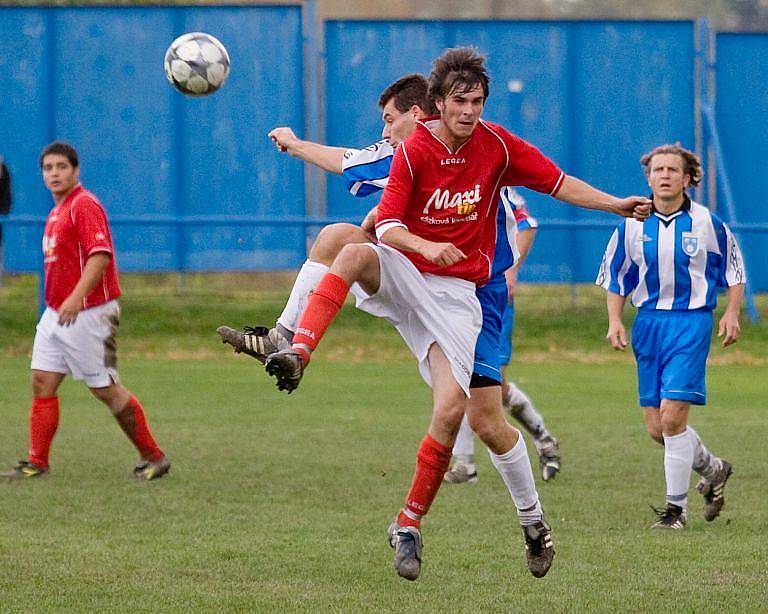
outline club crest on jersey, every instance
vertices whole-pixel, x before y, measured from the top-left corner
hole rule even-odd
[[[699,246],[698,241],[698,236],[693,233],[689,232],[682,232],[682,248],[684,253],[689,256],[692,256],[696,254]]]
[[[455,208],[458,215],[467,215],[473,212],[477,208],[477,204],[481,199],[480,190],[480,186],[478,183],[472,190],[451,194],[450,191],[437,188],[430,197],[423,210],[424,215],[429,214],[431,207],[435,210],[445,210]]]

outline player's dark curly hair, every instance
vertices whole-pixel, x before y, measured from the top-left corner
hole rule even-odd
[[[474,47],[458,47],[447,49],[441,56],[434,60],[432,70],[429,76],[429,95],[431,100],[443,99],[455,93],[467,93],[479,85],[481,85],[485,99],[489,97],[489,78],[485,64],[486,58]]]
[[[415,105],[419,107],[428,115],[436,114],[436,110],[432,101],[428,96],[428,82],[424,75],[417,73],[413,73],[400,78],[383,90],[379,98],[379,107],[383,109],[388,102],[393,99],[395,108],[403,114]]]
[[[78,154],[74,147],[68,143],[63,141],[54,141],[45,147],[40,154],[39,161],[40,167],[42,168],[44,159],[47,155],[56,154],[65,156],[73,167],[79,167],[79,161]]]
[[[690,185],[694,187],[698,186],[704,174],[699,156],[693,152],[682,147],[679,143],[660,145],[644,155],[639,159],[647,178],[650,173],[652,160],[655,155],[664,154],[674,154],[680,156],[683,162],[683,169],[684,173],[689,175],[690,179]]]

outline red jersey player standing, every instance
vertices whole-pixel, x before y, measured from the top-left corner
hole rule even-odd
[[[278,388],[291,391],[297,387],[312,353],[351,289],[357,298],[357,307],[393,323],[419,361],[420,373],[433,390],[432,421],[418,451],[416,469],[406,503],[388,530],[390,545],[395,548],[395,566],[400,576],[414,581],[420,574],[422,546],[420,523],[434,499],[450,462],[452,446],[465,411],[475,432],[486,444],[516,506],[525,537],[529,570],[539,578],[547,573],[554,553],[549,526],[544,520],[523,438],[504,418],[500,403],[467,404],[475,343],[481,324],[481,309],[474,290],[489,278],[496,239],[496,212],[500,186],[521,185],[583,207],[643,218],[650,213],[650,201],[636,196],[620,200],[567,175],[533,146],[497,126],[479,119],[489,90],[484,58],[471,48],[448,49],[434,64],[428,87],[441,115],[418,122],[415,132],[396,150],[385,192],[378,209],[376,228],[379,244],[357,244],[344,247],[310,298],[293,337],[293,347],[268,356],[266,370],[277,378]]]
[[[119,321],[119,285],[110,230],[105,212],[98,200],[79,183],[79,164],[77,152],[71,145],[57,141],[45,147],[39,158],[45,184],[53,196],[54,205],[47,218],[43,240],[46,308],[37,326],[31,362],[33,396],[30,415],[30,443],[29,458],[1,477],[16,479],[39,477],[48,473],[50,447],[59,423],[59,400],[56,391],[67,373],[77,380],[84,380],[92,394],[108,406],[123,430],[139,451],[141,458],[133,470],[137,479],[150,480],[164,476],[170,470],[170,461],[158,446],[149,429],[141,404],[118,380],[115,335]]]

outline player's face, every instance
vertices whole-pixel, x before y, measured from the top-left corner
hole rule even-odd
[[[59,154],[47,154],[42,161],[42,172],[44,181],[46,188],[50,190],[54,197],[65,195],[72,191],[78,182],[79,168],[73,166],[66,156]]]
[[[684,172],[684,161],[680,155],[672,153],[655,154],[650,162],[648,182],[654,197],[663,200],[674,200],[680,198],[690,182],[690,176]]]
[[[443,99],[435,101],[441,114],[441,120],[451,139],[457,141],[462,142],[469,138],[477,125],[483,110],[484,102],[484,94],[482,85],[478,85],[470,91],[455,91]]]
[[[384,105],[382,113],[383,128],[382,131],[382,138],[388,140],[393,147],[396,147],[414,131],[416,125],[417,113],[414,112],[414,108],[406,112],[402,112],[397,109],[394,103],[394,98],[392,98]]]

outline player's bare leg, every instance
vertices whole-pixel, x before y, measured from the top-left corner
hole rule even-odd
[[[533,439],[538,454],[541,473],[544,481],[552,479],[560,471],[561,461],[557,439],[549,432],[540,413],[536,409],[529,396],[513,382],[504,378],[502,389],[503,404],[505,409],[523,426]]]
[[[514,502],[524,534],[528,566],[532,574],[537,577],[543,577],[549,571],[554,555],[550,528],[544,518],[524,440],[519,431],[507,422],[501,409],[501,386],[489,386],[472,389],[472,396],[468,404],[468,412],[469,422],[472,429],[487,446],[493,463],[500,474]]]
[[[227,326],[221,326],[217,330],[222,342],[231,345],[236,353],[244,353],[264,363],[268,355],[290,347],[299,318],[306,306],[308,298],[343,247],[349,244],[364,243],[370,241],[371,237],[358,226],[346,223],[328,225],[322,229],[313,243],[309,256],[299,271],[284,309],[273,328],[261,326],[245,327],[240,331]]]
[[[717,457],[708,450],[697,433],[691,426],[687,426],[686,430],[693,446],[693,460],[692,467],[701,477],[696,486],[697,491],[704,497],[705,509],[704,514],[705,520],[712,521],[718,516],[725,504],[724,491],[725,486],[732,473],[732,466],[728,461]],[[661,411],[659,407],[643,407],[643,417],[650,437],[659,444],[664,445],[664,438],[662,430]]]
[[[11,479],[22,479],[40,477],[46,475],[49,471],[49,458],[50,448],[58,427],[60,413],[57,392],[65,374],[39,370],[33,370],[31,379],[33,398],[31,403],[29,423],[30,432],[29,434],[30,442],[28,459],[20,460],[12,470],[2,473],[0,477]]]
[[[123,431],[139,451],[141,459],[134,468],[134,476],[139,479],[150,480],[160,478],[170,470],[170,459],[164,454],[155,441],[147,422],[142,406],[129,390],[119,383],[114,383],[107,387],[89,388],[92,394],[108,406]]]
[[[297,388],[312,352],[319,342],[325,331],[342,306],[352,284],[357,282],[363,290],[369,294],[376,294],[380,285],[380,264],[377,252],[362,244],[351,244],[345,246],[334,261],[329,271],[317,285],[297,326],[291,347],[274,353],[267,357],[265,366],[268,373],[276,378],[278,388],[290,393]]]
[[[433,393],[433,415],[427,434],[421,443],[417,456],[417,463],[411,487],[407,496],[405,505],[387,531],[389,543],[395,550],[395,565],[398,575],[409,580],[415,580],[420,575],[422,543],[420,523],[436,496],[450,462],[452,446],[466,408],[467,400],[466,395],[453,376],[450,363],[439,346],[433,343],[429,352],[429,363]]]

